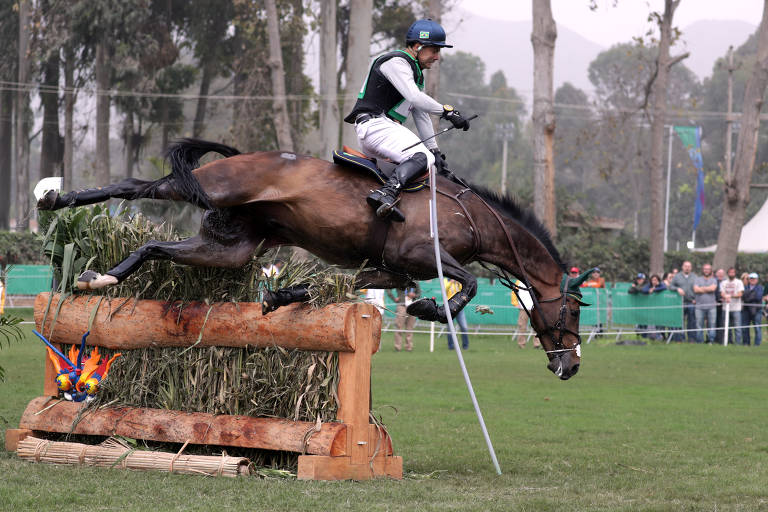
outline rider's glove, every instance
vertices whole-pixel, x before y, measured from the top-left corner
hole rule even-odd
[[[431,151],[435,158],[435,166],[438,173],[442,174],[444,169],[445,154],[441,153],[440,148],[432,148]]]
[[[440,117],[451,122],[455,128],[460,128],[466,131],[470,128],[470,124],[468,120],[464,118],[461,114],[450,105],[443,105],[443,113]]]

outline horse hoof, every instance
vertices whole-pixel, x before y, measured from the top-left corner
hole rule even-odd
[[[55,190],[49,190],[38,200],[37,205],[38,210],[50,211],[55,210],[56,202],[59,197],[59,193]]]
[[[274,311],[280,307],[277,303],[277,294],[274,293],[268,290],[264,290],[263,294],[262,307],[262,315],[264,316]]]
[[[422,298],[412,303],[406,308],[406,312],[410,315],[414,316],[422,320],[429,321],[434,321],[438,320],[438,308],[436,302],[433,298]]]
[[[111,285],[117,284],[118,282],[117,278],[108,274],[102,275],[92,270],[86,270],[78,277],[77,284],[77,288],[81,290],[96,290]]]

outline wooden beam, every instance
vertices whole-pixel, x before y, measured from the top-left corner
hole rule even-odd
[[[88,410],[77,424],[73,426],[84,404],[58,400],[47,397],[38,397],[30,402],[21,418],[19,428],[37,431],[105,436],[118,435],[130,438],[156,441],[205,445],[218,445],[276,450],[331,456],[347,455],[347,425],[340,423],[323,423],[319,432],[309,435],[315,428],[315,422],[298,422],[277,418],[262,418],[194,413],[166,410],[123,407]]]
[[[401,456],[378,456],[368,463],[360,464],[351,463],[352,457],[336,457],[300,455],[298,464],[297,479],[302,480],[367,480],[379,477],[386,477],[398,479],[402,479],[403,460]]]
[[[332,304],[317,310],[301,303],[285,306],[265,316],[261,314],[261,305],[257,303],[217,303],[211,306],[200,302],[183,304],[151,300],[135,300],[131,298],[104,299],[100,301],[92,296],[80,295],[65,299],[52,328],[53,319],[58,307],[59,295],[55,294],[45,322],[45,335],[53,343],[78,343],[88,327],[91,314],[98,307],[87,341],[88,345],[124,350],[155,346],[184,347],[196,344],[200,346],[257,347],[275,346],[291,349],[351,352],[355,350],[354,319],[367,315],[381,322],[379,312],[371,304],[355,303]],[[49,293],[42,293],[37,296],[35,303],[35,323],[40,333]],[[378,329],[371,334],[377,343],[381,335]],[[141,336],[135,335],[140,326]]]
[[[15,452],[17,449],[19,441],[20,442],[24,439],[33,435],[33,431],[29,429],[7,429],[5,432],[5,450],[11,452]]]

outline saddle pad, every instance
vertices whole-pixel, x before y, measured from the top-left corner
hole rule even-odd
[[[393,163],[385,161],[382,162],[383,169],[378,167],[375,160],[370,159],[354,155],[345,151],[341,151],[335,150],[333,154],[333,162],[339,165],[363,171],[372,176],[382,184],[386,183],[397,165]],[[427,183],[428,174],[425,175],[402,189],[407,192],[413,192],[422,189]]]

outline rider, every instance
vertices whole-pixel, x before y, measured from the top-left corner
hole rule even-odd
[[[385,185],[367,196],[367,201],[379,217],[401,222],[405,219],[401,211],[395,206],[402,187],[415,178],[422,175],[441,155],[434,138],[422,143],[418,141],[435,135],[430,114],[449,120],[455,128],[470,129],[469,121],[450,105],[442,105],[423,92],[425,79],[422,70],[431,68],[432,64],[439,59],[441,47],[453,48],[445,43],[446,35],[441,25],[427,18],[413,22],[407,33],[405,50],[398,50],[381,55],[374,60],[351,113],[343,121],[354,125],[362,149],[366,154],[380,158],[387,158],[399,164]],[[420,137],[402,125],[411,111]],[[409,149],[405,148],[417,144]]]

